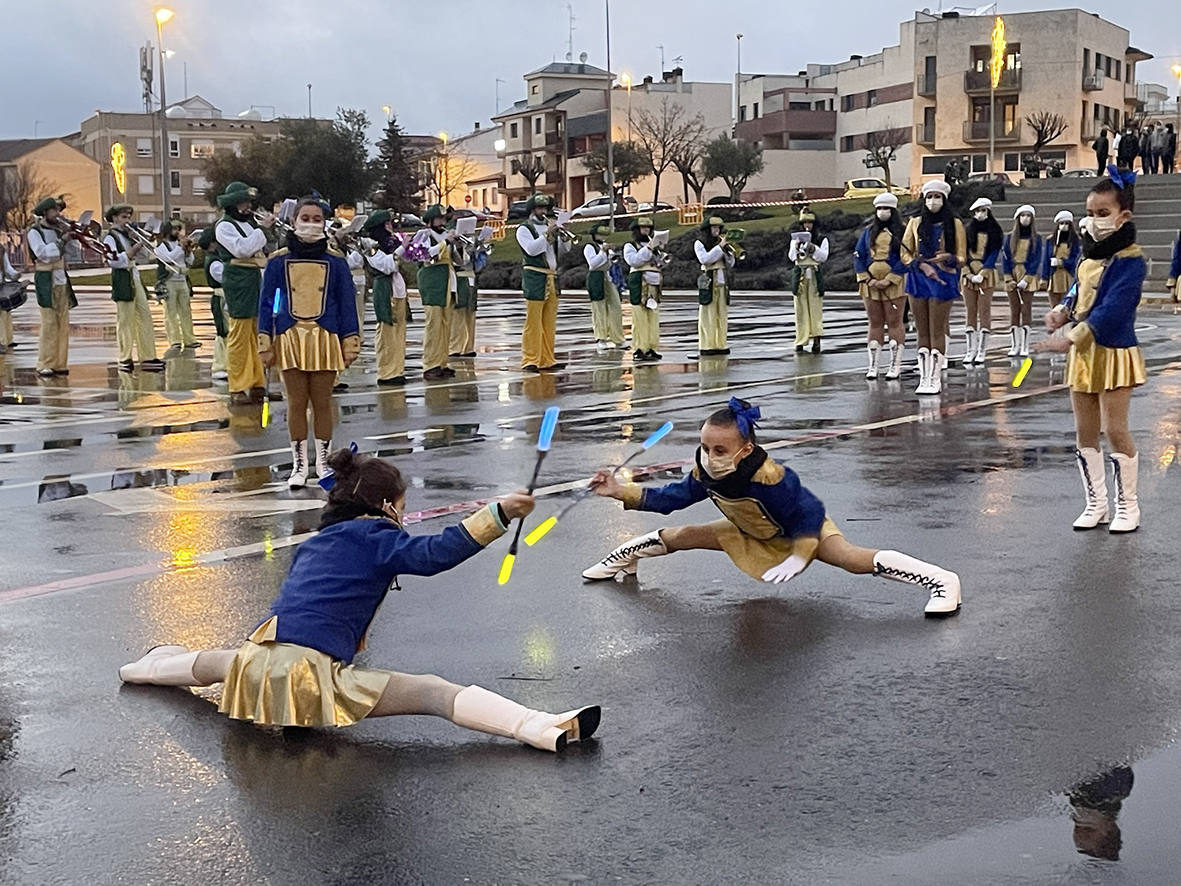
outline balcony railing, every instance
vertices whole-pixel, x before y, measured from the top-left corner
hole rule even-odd
[[[1019,141],[1021,136],[1021,123],[1017,121],[1008,124],[1003,120],[996,120],[993,127],[996,142],[1010,142]],[[965,121],[963,125],[963,141],[968,142],[985,142],[989,140],[989,122],[981,122]]]
[[[915,128],[915,142],[922,145],[933,146],[935,143],[935,128],[934,124],[917,124]]]
[[[1084,71],[1082,83],[1082,87],[1084,91],[1098,91],[1103,89],[1105,84],[1105,75],[1103,71],[1099,70],[1088,72]]]
[[[918,76],[916,82],[916,91],[919,96],[930,97],[935,96],[937,91],[937,79],[936,75],[923,73]]]
[[[991,76],[989,70],[965,72],[965,92],[969,94],[985,94],[990,92],[991,86]],[[1022,68],[1004,69],[996,88],[996,92],[1012,92],[1019,91],[1022,87]]]

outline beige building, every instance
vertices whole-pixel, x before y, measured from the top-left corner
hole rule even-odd
[[[32,207],[43,197],[51,195],[64,195],[67,205],[66,216],[75,218],[88,208],[100,216],[99,164],[82,152],[71,146],[62,138],[0,140],[0,169],[20,170],[21,174],[27,174],[31,182],[39,183],[39,190],[25,195],[28,205],[26,215],[31,214]]]
[[[667,102],[670,109],[679,104],[689,118],[700,112],[709,135],[727,132],[731,123],[731,88],[729,84],[685,81],[680,68],[665,73],[660,80],[647,76],[639,83],[617,82],[616,75],[586,63],[556,62],[525,75],[526,98],[493,118],[501,133],[497,142],[502,158],[502,193],[506,201],[524,200],[534,190],[552,195],[562,207],[573,208],[606,191],[600,177],[587,169],[583,158],[607,139],[607,102],[610,95],[612,140],[619,142],[635,135],[635,121],[644,110],[658,116]],[[683,195],[680,175],[672,167],[663,174],[658,197],[674,204]],[[656,186],[653,175],[633,183],[630,192],[640,202],[651,200]],[[521,168],[539,167],[543,170],[532,189]],[[723,190],[715,183],[706,193],[707,197]]]
[[[796,75],[740,75],[735,136],[761,144],[766,170],[747,186],[746,199],[780,199],[802,186],[813,196],[842,191],[846,181],[862,177],[883,177],[881,170],[865,167],[869,145],[892,145],[896,156],[890,167],[894,184],[917,186],[925,179],[941,175],[951,158],[968,158],[973,172],[989,169],[989,63],[994,16],[920,13],[900,26],[899,43],[871,56],[856,56],[835,65],[812,64]],[[1000,82],[995,94],[995,170],[1019,176],[1023,159],[1034,145],[1034,134],[1024,118],[1041,110],[1063,115],[1069,128],[1042,151],[1043,160],[1055,160],[1070,168],[1094,165],[1090,145],[1101,127],[1123,125],[1136,108],[1135,66],[1151,56],[1130,46],[1128,30],[1078,9],[1011,14],[1005,16],[1007,50]]]

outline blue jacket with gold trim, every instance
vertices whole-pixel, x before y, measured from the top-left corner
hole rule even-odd
[[[325,249],[317,249],[312,245],[291,246],[272,255],[268,261],[264,271],[259,300],[259,333],[273,337],[281,335],[301,320],[309,320],[343,340],[359,333],[352,273],[345,258]]]
[[[780,536],[793,539],[818,535],[825,518],[825,506],[816,496],[803,486],[795,472],[770,458],[762,447],[756,447],[753,453],[741,461],[734,473],[719,480],[713,480],[703,470],[698,449],[696,466],[682,481],[657,488],[625,487],[624,505],[628,508],[668,514],[709,498],[728,520],[744,533],[756,539],[765,540]]]

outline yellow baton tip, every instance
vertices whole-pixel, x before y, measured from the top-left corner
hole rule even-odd
[[[1026,357],[1012,383],[1012,386],[1016,388],[1020,386],[1024,380],[1033,363],[1032,357]]]
[[[507,584],[512,572],[515,559],[515,555],[511,554],[506,554],[502,562],[498,578],[498,584],[503,585]]]
[[[262,427],[266,428],[269,423],[269,402],[265,399],[262,406],[261,421]]]
[[[556,516],[551,516],[540,524],[525,537],[525,543],[529,546],[533,546],[539,541],[557,524],[557,520]]]

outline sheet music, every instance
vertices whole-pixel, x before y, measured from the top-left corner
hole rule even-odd
[[[473,216],[457,218],[455,230],[457,235],[470,239],[475,234],[477,219]]]
[[[572,212],[564,210],[557,213],[556,223],[559,227],[563,227],[569,223],[572,217]]]
[[[654,231],[651,237],[651,245],[662,246],[668,244],[670,232],[667,229],[662,231]]]
[[[798,242],[801,245],[806,245],[811,242],[811,232],[807,231],[801,231],[791,233],[791,239]]]

